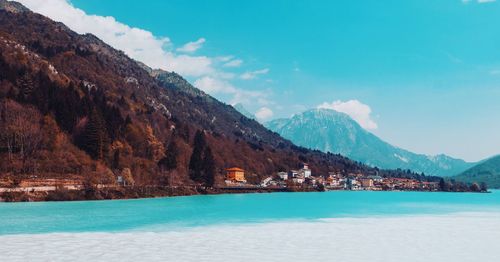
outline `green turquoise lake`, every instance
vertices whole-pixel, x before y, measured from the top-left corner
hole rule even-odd
[[[237,223],[253,223],[292,220],[312,220],[330,218],[442,214],[473,212],[500,212],[500,191],[487,194],[467,193],[380,192],[362,191],[332,191],[330,192],[308,193],[237,194],[211,195],[149,199],[101,201],[54,202],[12,203],[0,203],[0,235],[66,232],[116,232],[134,230],[166,230],[187,227]]]
[[[497,249],[500,242],[500,191],[494,191],[488,194],[468,193],[451,193],[338,191],[337,192],[309,193],[235,194],[128,200],[71,202],[0,203],[0,261],[235,261],[376,261],[385,262],[408,261],[412,262],[429,261],[497,261]]]

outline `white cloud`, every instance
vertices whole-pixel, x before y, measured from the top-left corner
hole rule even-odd
[[[214,77],[208,76],[206,76],[199,79],[194,82],[194,86],[208,93],[213,94],[219,93],[232,94],[237,93],[237,89],[232,85],[228,82]]]
[[[235,59],[230,61],[229,61],[223,65],[226,67],[240,67],[242,65],[243,61],[240,59]]]
[[[264,121],[270,119],[273,115],[274,114],[272,110],[270,108],[266,107],[261,107],[255,114],[255,115],[259,120]]]
[[[45,15],[52,19],[63,23],[73,30],[81,34],[92,33],[105,42],[115,48],[123,51],[132,58],[142,62],[153,68],[159,68],[170,71],[174,71],[185,76],[199,76],[213,73],[215,70],[213,66],[212,58],[204,56],[196,56],[178,55],[168,49],[173,45],[168,37],[159,37],[155,36],[150,32],[142,29],[131,27],[117,21],[112,16],[99,16],[86,14],[83,10],[76,8],[66,0],[47,0],[43,1],[35,0],[18,0],[23,4],[35,12]],[[197,43],[204,42],[203,37],[194,43]]]
[[[317,108],[330,109],[347,114],[357,122],[365,129],[377,129],[378,126],[371,116],[371,108],[367,105],[357,100],[351,100],[343,102],[343,101],[338,100],[331,103],[324,102],[324,103],[319,105]]]
[[[262,105],[266,105],[273,104],[266,98],[268,97],[268,93],[264,91],[252,91],[237,89],[237,92],[233,95],[235,96],[231,99],[230,103],[233,104],[241,103],[245,105],[251,105],[255,104]]]
[[[254,71],[249,71],[244,73],[239,77],[244,80],[248,80],[256,78],[259,75],[267,74],[269,71],[269,69],[267,68],[263,69]]]
[[[226,94],[232,95],[232,99],[230,100],[230,104],[234,104],[241,103],[247,105],[254,104],[265,105],[272,104],[267,98],[267,92],[257,91],[251,91],[240,89],[236,87],[226,80],[218,77],[210,76],[205,76],[198,79],[193,83],[195,87],[213,95],[222,94]]]
[[[152,32],[132,27],[117,21],[111,16],[90,15],[72,5],[69,0],[18,0],[33,11],[65,24],[71,29],[81,34],[92,33],[114,48],[124,51],[127,55],[136,60],[140,61],[153,68],[158,68],[169,71],[174,71],[186,77],[198,78],[193,84],[211,95],[218,94],[231,94],[230,103],[242,102],[248,104],[256,103],[263,106],[262,101],[267,101],[268,94],[263,91],[250,91],[237,88],[228,81],[235,78],[236,74],[222,69],[240,67],[243,61],[232,56],[196,56],[191,54],[201,48],[206,41],[204,37],[175,49],[174,45],[168,37],[156,37]],[[258,75],[267,73],[270,69],[264,69],[245,73],[244,78],[253,79]]]
[[[196,41],[187,43],[181,47],[176,49],[177,51],[182,52],[188,53],[192,53],[196,51],[201,48],[206,41],[206,39],[205,38],[201,38]]]

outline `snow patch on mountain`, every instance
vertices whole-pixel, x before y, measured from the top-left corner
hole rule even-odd
[[[408,159],[397,154],[394,154],[395,157],[406,163],[409,163],[409,160]]]

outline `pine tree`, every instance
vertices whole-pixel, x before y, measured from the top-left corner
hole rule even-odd
[[[113,157],[112,168],[114,169],[118,169],[120,165],[120,149],[118,149],[114,151]]]
[[[441,191],[443,191],[447,192],[451,190],[451,185],[452,187],[451,183],[442,178],[441,178],[439,182],[439,187]]]
[[[166,150],[165,155],[158,163],[159,167],[164,170],[172,170],[176,168],[177,168],[178,148],[176,143],[173,139],[169,144]]]
[[[480,189],[482,192],[486,192],[488,191],[487,186],[488,185],[484,182],[481,182],[480,185]]]
[[[194,141],[193,150],[189,163],[190,177],[193,181],[199,182],[203,182],[203,176],[202,172],[203,164],[203,156],[202,156],[206,143],[204,134],[202,131],[198,130],[195,135]]]
[[[211,149],[207,146],[204,153],[203,165],[204,181],[206,185],[206,186],[213,187],[215,180],[215,175],[216,171],[215,166],[215,162]]]
[[[105,155],[108,150],[109,139],[106,131],[105,124],[101,116],[97,110],[93,109],[90,115],[86,126],[79,140],[79,146],[90,155],[93,159],[102,159]]]

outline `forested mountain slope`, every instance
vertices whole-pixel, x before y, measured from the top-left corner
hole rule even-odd
[[[500,156],[495,156],[495,157],[488,159],[458,175],[454,177],[457,180],[469,183],[486,183],[489,187],[494,188],[500,188]]]

